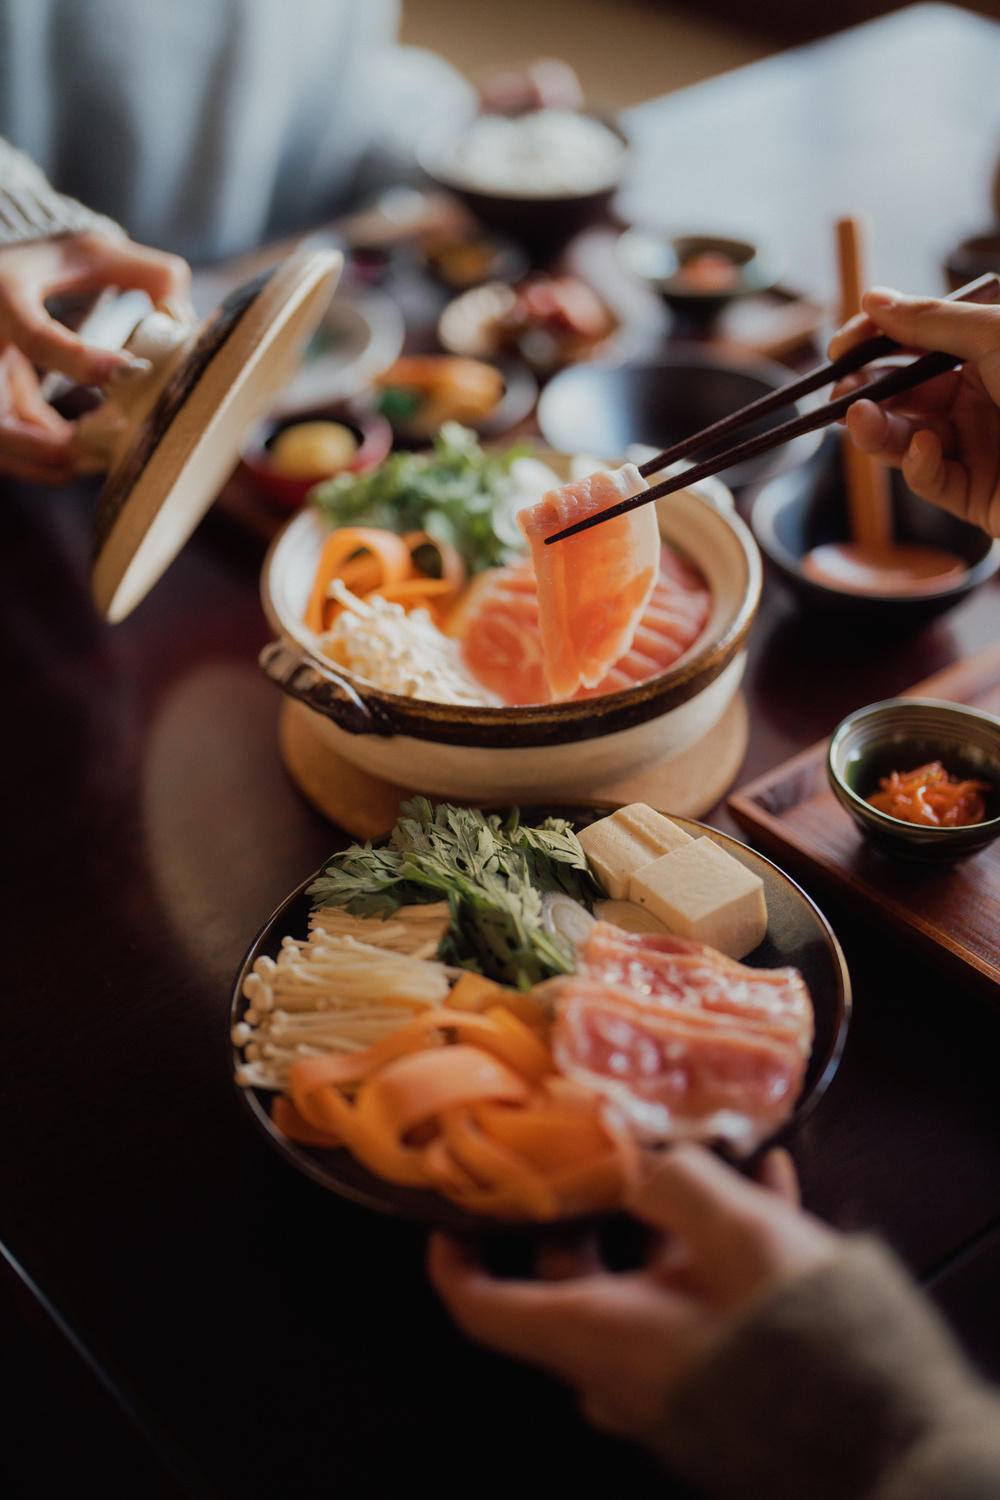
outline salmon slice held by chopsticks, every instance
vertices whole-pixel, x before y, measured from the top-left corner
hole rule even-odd
[[[660,559],[660,540],[654,506],[643,506],[579,535],[547,547],[545,538],[649,487],[634,464],[627,464],[614,471],[601,471],[547,492],[542,500],[518,513],[518,522],[531,547],[536,579],[545,676],[553,701],[566,701],[581,688],[597,688],[612,666],[631,648],[635,633],[657,581]]]

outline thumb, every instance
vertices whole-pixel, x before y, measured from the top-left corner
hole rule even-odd
[[[1000,306],[953,302],[931,297],[912,297],[887,288],[876,287],[866,292],[861,302],[864,312],[878,327],[905,347],[923,350],[939,350],[972,361],[995,361],[1000,369]]]
[[[659,1166],[629,1193],[626,1205],[633,1214],[656,1228],[679,1236],[694,1248],[715,1240],[722,1223],[754,1215],[759,1211],[762,1189],[746,1179],[703,1146],[684,1141],[671,1148]]]

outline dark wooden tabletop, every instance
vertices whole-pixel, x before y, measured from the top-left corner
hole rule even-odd
[[[3,654],[3,1029],[0,1050],[0,1237],[11,1253],[0,1274],[65,1343],[92,1405],[114,1408],[102,1431],[121,1431],[121,1454],[147,1453],[94,1493],[287,1497],[304,1493],[380,1497],[426,1485],[441,1494],[664,1493],[664,1481],[640,1455],[583,1427],[567,1394],[545,1378],[471,1347],[454,1332],[423,1279],[423,1233],[342,1202],[294,1173],[254,1131],[232,1083],[226,1023],[231,983],[244,950],[271,911],[337,845],[340,835],[300,800],[283,773],[276,745],[277,695],[254,665],[268,634],[256,593],[262,546],[223,518],[211,515],[143,606],[117,628],[97,622],[88,599],[88,536],[96,491],[85,484],[59,493],[8,483],[0,496],[0,650]],[[1000,68],[1000,26],[931,5],[637,110],[638,180],[662,184],[698,228],[700,205],[722,205],[740,229],[766,226],[801,258],[801,285],[822,286],[829,221],[847,208],[879,212],[880,275],[927,286],[942,248],[988,217],[982,169],[1000,142],[1000,93],[975,84]],[[856,1016],[839,1077],[794,1142],[808,1205],[843,1228],[878,1231],[934,1289],[983,1367],[1000,1376],[1000,1317],[995,1290],[1000,1254],[1000,1012],[941,978],[891,939],[825,903],[855,979]],[[1000,635],[1000,587],[991,585],[914,639],[849,646],[805,632],[780,584],[768,577],[746,682],[752,723],[746,780],[824,735],[850,709],[899,690]],[[750,163],[774,184],[764,212],[741,173]],[[0,1339],[0,1376],[17,1356],[13,1330]],[[81,1481],[36,1493],[91,1493]],[[722,808],[708,821],[738,833]]]

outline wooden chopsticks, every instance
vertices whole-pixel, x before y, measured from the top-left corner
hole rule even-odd
[[[838,421],[858,399],[885,400],[956,367],[963,362],[959,357],[934,351],[808,413],[798,416],[683,471],[635,496],[615,504],[546,538],[546,546],[561,541],[744,461],[754,458],[796,437]],[[857,371],[874,360],[899,352],[900,346],[884,334],[865,341],[834,360],[677,443],[638,467],[643,478],[748,426],[756,420],[795,403],[800,398]],[[991,303],[1000,300],[1000,274],[987,272],[943,300]]]

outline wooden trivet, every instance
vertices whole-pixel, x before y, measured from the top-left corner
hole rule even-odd
[[[286,697],[282,707],[279,729],[280,750],[287,770],[301,793],[323,814],[357,839],[379,838],[389,831],[398,817],[400,803],[414,795],[414,789],[395,785],[365,772],[331,750],[312,729],[312,711],[296,700]],[[670,760],[626,781],[593,789],[587,794],[596,799],[626,803],[641,801],[669,813],[697,819],[715,805],[733,783],[745,755],[748,736],[748,714],[743,696],[738,693],[717,725],[699,741]],[[438,797],[433,800],[463,800]]]

